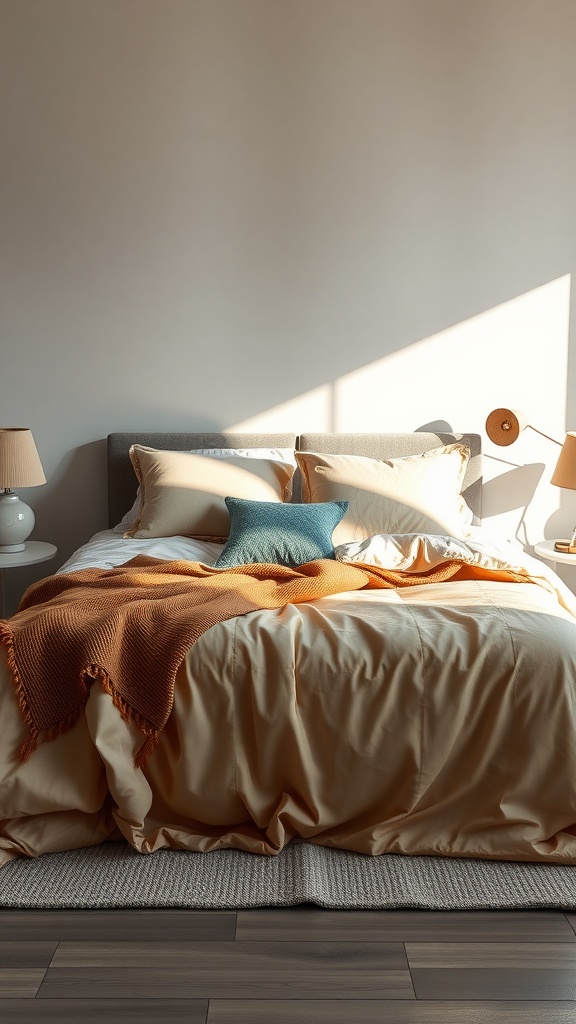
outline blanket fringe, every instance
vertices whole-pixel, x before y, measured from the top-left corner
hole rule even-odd
[[[141,769],[145,768],[150,757],[154,752],[158,746],[159,740],[158,732],[155,730],[152,734],[148,736],[140,750],[135,754],[134,761],[134,766]]]
[[[35,751],[38,745],[40,734],[36,731],[32,731],[28,736],[21,746],[18,753],[18,760],[23,763],[27,761],[32,753]]]
[[[29,727],[29,735],[22,745],[19,751],[18,758],[21,762],[26,762],[34,751],[40,742],[49,742],[66,733],[72,729],[79,719],[82,708],[70,714],[67,718],[53,726],[40,731],[33,727]]]
[[[133,721],[138,728],[146,737],[144,743],[134,756],[134,766],[141,769],[145,768],[150,757],[157,748],[159,741],[158,730],[143,716],[126,701],[116,689],[108,673],[101,666],[91,665],[85,670],[92,680],[97,680],[105,691],[112,699],[114,705],[119,712],[124,721]]]
[[[15,655],[13,635],[7,621],[3,620],[0,623],[0,644],[5,650],[7,663],[14,686],[21,715],[28,730],[28,735],[22,744],[18,753],[18,759],[22,762],[26,762],[38,745],[40,733],[35,726],[22,681],[17,666]]]
[[[20,711],[29,733],[18,751],[18,761],[26,763],[41,741],[48,742],[71,730],[77,722],[87,702],[92,684],[97,680],[106,693],[110,695],[114,704],[124,721],[133,721],[146,738],[143,745],[134,755],[134,765],[138,768],[144,768],[159,742],[158,731],[141,715],[125,701],[115,688],[107,672],[100,666],[91,664],[82,671],[80,680],[84,698],[81,707],[70,714],[67,718],[51,727],[39,731],[35,725],[24,687],[18,669],[15,655],[13,634],[6,620],[0,620],[0,645],[5,649],[7,665],[13,682]]]

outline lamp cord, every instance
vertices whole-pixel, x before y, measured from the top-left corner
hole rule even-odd
[[[538,433],[542,436],[556,444],[562,448],[562,442],[558,441],[540,430],[534,427],[530,424],[527,424],[528,427]]]

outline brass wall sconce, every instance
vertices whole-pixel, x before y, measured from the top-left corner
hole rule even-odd
[[[498,446],[507,446],[513,444],[518,438],[522,430],[529,428],[561,447],[560,455],[550,481],[553,485],[563,488],[576,490],[576,432],[568,432],[563,443],[560,442],[528,423],[527,419],[521,411],[504,408],[499,408],[494,410],[488,415],[485,426],[486,432],[490,440]],[[576,554],[576,526],[570,540],[557,540],[554,545],[557,550],[565,553]]]

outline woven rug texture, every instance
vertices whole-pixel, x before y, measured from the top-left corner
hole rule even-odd
[[[70,852],[46,854],[34,859],[19,858],[0,868],[0,908],[39,909],[181,908],[198,909],[232,909],[312,903],[331,909],[516,909],[531,908],[576,909],[576,866],[393,855],[373,857],[298,842],[290,844],[276,857],[258,856],[231,849],[206,854],[164,850],[151,855],[141,855],[125,844],[116,842]]]

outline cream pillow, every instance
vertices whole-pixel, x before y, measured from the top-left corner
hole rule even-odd
[[[130,457],[141,488],[142,505],[136,524],[123,535],[140,539],[182,535],[211,540],[226,540],[230,527],[230,519],[224,498],[229,496],[262,501],[281,502],[290,495],[291,483],[295,465],[270,460],[232,456],[225,459],[188,452],[158,450],[134,444],[130,449]]]
[[[295,452],[302,477],[302,501],[307,502],[348,501],[348,511],[334,531],[334,545],[365,539],[377,534],[434,533],[461,537],[474,516],[460,494],[470,453],[466,446],[456,443],[417,455],[383,461],[362,456],[338,455],[304,452]]]
[[[214,458],[227,459],[240,457],[244,458],[263,459],[275,462],[286,463],[291,467],[290,478],[286,486],[283,501],[289,501],[292,495],[292,480],[296,465],[293,448],[275,448],[257,447],[255,448],[214,448],[186,450],[192,454],[207,456]],[[114,532],[125,535],[133,529],[141,513],[142,505],[142,494],[140,484],[137,490],[137,494],[131,509],[125,513],[120,523],[114,527]]]

